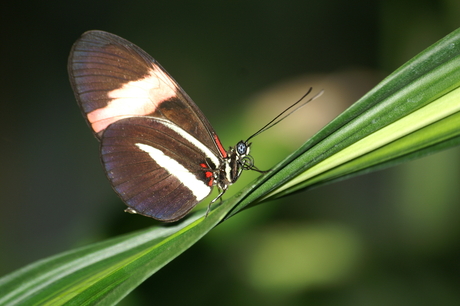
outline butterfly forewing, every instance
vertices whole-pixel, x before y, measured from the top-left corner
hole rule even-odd
[[[209,177],[210,170],[204,163],[208,152],[196,141],[191,140],[189,134],[166,121],[160,119],[145,117],[131,117],[113,123],[103,133],[101,141],[101,157],[106,169],[107,174],[115,190],[125,203],[141,214],[165,221],[173,221],[181,218],[200,201],[210,193],[212,185],[212,177]],[[210,158],[216,160],[215,155]]]
[[[215,154],[225,156],[225,152],[209,122],[196,105],[168,73],[153,58],[140,48],[126,40],[116,35],[101,31],[90,31],[83,34],[81,38],[74,44],[70,54],[68,66],[70,81],[80,106],[88,123],[97,137],[100,138],[105,129],[111,124],[121,119],[134,116],[151,116],[166,119],[179,126],[212,150]]]

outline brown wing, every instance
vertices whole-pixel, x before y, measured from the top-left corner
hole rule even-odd
[[[196,139],[191,138],[191,135],[165,120],[149,117],[132,117],[120,120],[108,126],[101,138],[101,158],[108,177],[114,189],[127,205],[140,214],[164,221],[174,221],[180,219],[211,192],[212,184],[212,170],[206,167],[206,160],[218,162],[216,157]]]
[[[136,116],[149,116],[166,119],[180,127],[213,151],[215,155],[225,156],[226,154],[210,123],[191,99],[169,74],[163,69],[159,63],[139,47],[116,35],[101,31],[88,31],[81,36],[73,46],[69,57],[68,66],[70,81],[79,105],[89,125],[99,140],[106,128],[120,119]]]

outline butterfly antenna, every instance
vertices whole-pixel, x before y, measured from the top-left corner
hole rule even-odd
[[[312,91],[312,87],[310,87],[310,88],[301,98],[278,115],[269,122],[259,130],[248,138],[246,142],[250,140],[250,139],[267,130],[271,128],[304,106],[308,103],[312,101],[321,96],[324,92],[324,90],[322,90],[317,94],[303,103],[299,105],[300,102]]]

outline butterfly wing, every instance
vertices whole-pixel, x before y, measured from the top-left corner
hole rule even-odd
[[[101,157],[105,167],[107,175],[115,190],[128,206],[133,208],[137,213],[165,221],[175,221],[181,218],[210,193],[212,186],[212,172],[207,166],[205,158],[209,158],[210,162],[219,162],[217,157],[212,155],[211,151],[185,131],[168,121],[150,117],[131,117],[116,122],[107,127],[102,136],[101,145]]]
[[[123,118],[135,116],[150,116],[168,120],[179,126],[212,150],[214,154],[225,157],[226,153],[211,125],[198,107],[170,75],[163,69],[159,63],[139,47],[120,37],[113,34],[101,31],[87,31],[74,43],[69,57],[68,66],[70,81],[79,105],[89,125],[98,139],[109,125]]]

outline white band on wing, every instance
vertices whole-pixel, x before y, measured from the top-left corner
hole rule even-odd
[[[210,194],[211,188],[204,182],[196,178],[194,174],[190,172],[184,167],[175,160],[164,154],[161,150],[157,149],[145,144],[137,143],[135,145],[145,152],[149,154],[152,159],[160,166],[162,167],[175,177],[187,187],[195,196],[197,201],[200,201]]]

